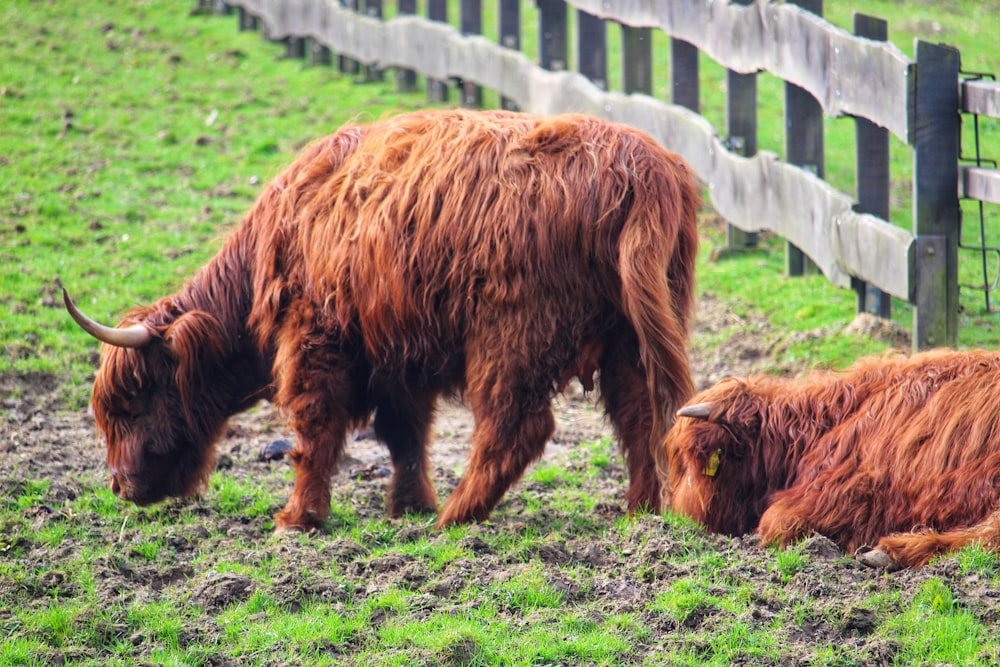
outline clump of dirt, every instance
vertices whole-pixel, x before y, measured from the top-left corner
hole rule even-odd
[[[843,329],[843,333],[858,335],[885,342],[895,348],[902,349],[908,349],[912,347],[910,333],[895,322],[866,313],[859,313],[854,320]]]

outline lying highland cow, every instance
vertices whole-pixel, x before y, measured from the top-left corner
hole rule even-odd
[[[276,519],[280,528],[306,529],[321,525],[329,512],[331,476],[344,452],[346,432],[374,415],[374,431],[388,447],[395,471],[389,485],[388,513],[437,509],[428,473],[427,444],[436,401],[441,394],[461,394],[473,411],[475,426],[467,470],[439,516],[438,526],[486,518],[507,489],[541,453],[554,427],[551,398],[575,376],[588,386],[599,370],[604,406],[620,438],[630,472],[629,508],[659,507],[660,491],[655,459],[676,409],[693,393],[685,346],[692,304],[698,186],[684,163],[638,130],[591,118],[456,110],[412,113],[367,126],[348,126],[311,146],[272,183],[216,256],[179,292],[128,314],[119,329],[104,327],[67,305],[80,325],[105,343],[91,399],[98,427],[106,439],[112,487],[120,497],[141,504],[198,491],[213,468],[213,447],[228,417],[268,397],[288,414],[298,439],[291,457],[297,474],[291,498]]]
[[[764,542],[785,544],[816,531],[873,566],[915,568],[937,555],[977,543],[996,551],[1000,544],[1000,353],[935,351],[915,355],[863,360],[844,372],[820,372],[798,380],[757,377],[746,380],[728,379],[698,395],[682,410],[667,439],[672,509],[704,523],[713,531],[736,535],[756,530]]]

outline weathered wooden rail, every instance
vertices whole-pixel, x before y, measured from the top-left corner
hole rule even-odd
[[[885,22],[858,14],[853,36],[821,19],[821,0],[723,2],[718,0],[536,0],[540,25],[539,65],[518,51],[518,0],[499,2],[502,45],[479,36],[480,0],[462,0],[462,32],[443,22],[413,15],[417,4],[400,0],[396,19],[381,20],[381,2],[368,1],[366,14],[332,0],[227,0],[219,5],[239,7],[242,21],[259,18],[270,39],[305,40],[374,70],[399,68],[403,85],[413,85],[412,72],[427,77],[429,99],[439,101],[447,81],[462,81],[462,104],[479,104],[479,85],[500,93],[504,105],[539,113],[582,112],[638,126],[687,159],[708,188],[713,206],[730,224],[739,243],[758,230],[771,230],[789,241],[789,273],[797,273],[810,261],[835,285],[857,289],[859,307],[888,316],[889,294],[914,304],[913,343],[915,349],[956,343],[958,329],[958,252],[961,196],[1000,204],[1000,171],[981,165],[959,167],[960,111],[1000,118],[1000,89],[995,82],[960,81],[958,50],[918,41],[914,61],[885,40]],[[855,117],[858,141],[858,201],[823,182],[823,115]],[[756,149],[756,72],[767,71],[786,81],[786,161]],[[914,148],[913,231],[889,224],[889,132]],[[728,69],[726,138],[698,114],[698,51],[702,51]],[[672,105],[651,97],[650,29],[671,35]],[[603,20],[623,25],[624,93],[607,92]],[[567,7],[576,8],[580,72],[567,71]],[[428,16],[443,19],[446,2],[427,2]]]

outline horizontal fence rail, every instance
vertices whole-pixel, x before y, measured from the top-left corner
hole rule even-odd
[[[978,79],[963,81],[961,86],[962,90],[962,111],[996,118],[1000,118],[1000,82]]]
[[[853,200],[808,172],[781,162],[774,154],[763,151],[748,159],[729,151],[709,122],[692,111],[639,94],[626,95],[602,90],[577,72],[544,70],[522,54],[475,35],[465,36],[449,25],[413,16],[400,16],[387,21],[369,18],[325,0],[236,0],[231,2],[263,20],[268,38],[310,37],[337,53],[380,68],[404,67],[438,80],[455,78],[489,87],[524,110],[544,114],[579,112],[622,122],[648,132],[665,147],[682,155],[705,183],[718,213],[744,231],[770,230],[783,236],[806,253],[833,284],[849,288],[852,275],[902,299],[912,298],[912,234],[871,215],[853,212]]]
[[[974,146],[974,155],[963,157],[963,162],[971,162],[975,164],[962,164],[959,168],[959,195],[967,199],[978,201],[979,241],[959,247],[976,252],[981,259],[982,284],[967,283],[960,286],[983,291],[986,311],[991,312],[990,293],[1000,290],[1000,262],[997,266],[998,273],[991,282],[988,271],[988,255],[994,252],[1000,261],[1000,248],[988,244],[986,239],[984,203],[1000,204],[1000,171],[995,160],[983,157],[981,150],[979,116],[1000,118],[1000,85],[992,74],[970,73],[971,78],[962,80],[960,94],[961,112],[973,116]],[[983,165],[991,164],[992,168]]]
[[[853,35],[821,19],[821,0],[791,0],[781,3],[764,0],[538,0],[540,21],[549,21],[539,47],[540,65],[516,50],[517,42],[504,32],[499,45],[477,34],[482,26],[464,26],[461,32],[443,21],[443,1],[427,5],[433,20],[414,15],[415,2],[400,3],[398,16],[388,21],[356,11],[335,0],[226,0],[223,5],[241,7],[241,15],[261,21],[268,39],[306,39],[373,73],[394,67],[407,75],[420,74],[441,91],[434,99],[446,99],[448,81],[461,81],[463,105],[484,86],[499,94],[503,106],[541,114],[580,112],[638,127],[686,159],[707,187],[713,206],[735,232],[752,239],[754,232],[769,230],[786,239],[796,259],[803,254],[835,285],[856,289],[859,309],[889,316],[888,294],[914,304],[913,345],[916,349],[957,342],[958,302],[957,259],[960,196],[1000,204],[1000,173],[990,164],[959,165],[959,111],[1000,118],[1000,87],[994,81],[959,80],[959,53],[949,47],[917,41],[914,61],[885,39],[885,22],[858,14]],[[783,162],[773,153],[757,151],[755,115],[743,107],[757,108],[754,73],[767,71],[786,81],[786,115],[791,108],[795,125],[818,132],[819,152]],[[857,125],[859,202],[822,180],[822,116],[853,116]],[[623,25],[623,61],[628,61],[624,93],[607,92],[606,60],[577,54],[582,72],[566,71],[566,6],[577,9],[579,36],[604,44],[602,19]],[[726,68],[731,95],[741,100],[733,127],[750,121],[751,135],[728,128],[733,140],[723,138],[697,111],[697,55],[700,50]],[[913,232],[888,223],[888,132],[913,147]],[[651,29],[661,30],[671,37],[671,73],[675,105],[650,97],[648,74]],[[510,21],[512,0],[499,3]]]
[[[970,166],[962,166],[961,171],[961,196],[967,198],[1000,205],[1000,171],[995,168],[989,168]]]
[[[827,115],[838,116],[847,114],[865,118],[888,129],[905,142],[911,139],[911,119],[907,111],[911,88],[913,63],[893,44],[853,36],[794,4],[758,2],[746,5],[730,4],[717,0],[690,0],[686,2],[650,2],[646,0],[567,0],[568,4],[591,14],[632,26],[658,28],[675,38],[688,42],[728,69],[742,73],[767,71],[810,92],[820,102]]]
[[[970,79],[961,82],[961,110],[966,113],[1000,119],[1000,82],[981,79]],[[990,168],[977,166],[962,166],[960,178],[960,195],[966,198],[1000,205],[1000,171],[996,167]]]

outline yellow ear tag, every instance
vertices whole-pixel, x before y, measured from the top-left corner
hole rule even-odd
[[[716,476],[720,463],[721,448],[711,455],[702,473],[709,477]]]

